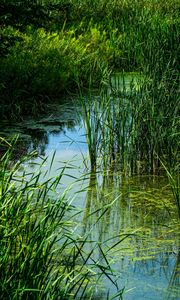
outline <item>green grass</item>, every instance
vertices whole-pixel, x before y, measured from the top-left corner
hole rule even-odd
[[[98,280],[103,275],[108,276],[108,271],[109,265],[106,266],[108,259],[104,262],[103,266],[94,259],[94,252],[97,246],[94,242],[91,251],[87,251],[87,244],[92,242],[88,240],[88,235],[80,236],[73,230],[76,221],[75,218],[80,213],[71,204],[67,191],[60,193],[58,191],[64,169],[59,174],[56,178],[50,179],[44,176],[40,165],[37,172],[30,174],[21,171],[23,162],[32,157],[32,155],[21,160],[23,161],[11,164],[11,156],[14,146],[8,145],[9,150],[1,157],[0,164],[0,234],[1,238],[0,243],[0,299],[39,299],[75,299],[78,294],[79,299],[93,299],[95,291],[95,287]],[[113,282],[113,274],[111,271],[111,282]],[[47,179],[42,180],[42,176]],[[122,291],[117,291],[121,295]],[[100,249],[103,246],[99,244]]]
[[[22,39],[21,43],[16,43],[10,50],[9,55],[0,61],[1,69],[0,76],[1,84],[0,88],[1,92],[1,104],[3,115],[10,116],[12,119],[20,115],[34,115],[41,111],[48,101],[53,101],[59,99],[60,95],[64,94],[77,88],[77,77],[83,87],[89,86],[89,78],[91,78],[91,83],[92,87],[99,85],[108,68],[108,61],[112,56],[114,51],[109,44],[110,42],[105,33],[101,28],[91,27],[87,32],[82,35],[76,36],[76,29],[72,29],[68,31],[64,31],[53,33],[46,32],[43,28],[34,32],[30,30],[25,34],[8,26],[4,31],[4,34],[15,36]]]
[[[46,110],[46,102],[59,99],[67,92],[81,91],[82,114],[86,132],[91,170],[95,171],[102,170],[109,173],[113,170],[120,170],[126,174],[158,174],[162,171],[161,160],[168,176],[179,214],[179,112],[180,20],[180,2],[176,0],[112,1],[69,0],[65,1],[33,1],[35,2],[2,1],[3,14],[0,21],[2,37],[0,67],[0,85],[2,118],[13,119],[37,114]],[[67,191],[58,195],[57,188],[63,175],[63,171],[55,178],[41,181],[42,173],[31,174],[19,173],[21,162],[11,164],[11,152],[13,148],[1,138],[1,142],[9,149],[0,159],[0,299],[19,299],[74,299],[78,295],[80,299],[93,299],[94,291],[93,287],[97,277],[112,274],[102,246],[98,246],[106,264],[102,265],[94,260],[93,255],[96,247],[89,253],[85,251],[88,240],[87,236],[78,237],[72,230],[77,212],[69,203]],[[127,91],[125,80],[125,71],[135,71],[143,73],[143,79],[138,88],[132,81]],[[120,72],[125,84],[117,76],[115,86],[107,82],[107,77],[115,71]],[[89,90],[90,96],[83,97],[84,89]],[[96,95],[91,91],[98,87]],[[107,92],[107,85],[111,86]],[[120,297],[123,290],[119,290]]]
[[[90,99],[82,99],[83,105],[83,113],[82,117],[85,124],[90,159],[92,168],[98,164],[101,169],[108,170],[114,164],[120,169],[128,173],[145,173],[158,174],[160,171],[160,159],[164,158],[172,166],[178,164],[178,137],[179,115],[179,101],[178,92],[175,79],[173,86],[169,86],[169,71],[168,68],[159,81],[149,75],[145,75],[141,76],[137,74],[131,75],[121,74],[117,75],[108,89],[105,87],[99,93],[100,96],[94,96]]]
[[[167,1],[159,0],[123,1],[119,0],[107,1],[103,0],[97,1],[84,0],[82,1],[68,0],[66,1],[35,1],[31,6],[27,0],[26,5],[11,1],[3,2],[4,13],[1,22],[1,29],[3,40],[1,49],[3,54],[0,63],[0,85],[2,117],[13,119],[30,115],[35,115],[46,110],[46,102],[61,98],[62,94],[72,91],[76,93],[80,89],[82,95],[87,88],[91,96],[80,100],[83,104],[83,118],[86,129],[86,133],[92,170],[96,170],[99,166],[105,170],[114,164],[126,172],[137,173],[158,173],[160,169],[160,159],[164,158],[169,166],[177,163],[179,120],[179,98],[180,34],[179,1],[175,0]],[[131,84],[128,91],[117,79],[111,95],[107,94],[107,78],[116,71],[122,73],[136,71],[143,75],[143,81],[138,88]],[[36,27],[37,16],[26,22],[25,18],[28,7],[32,14],[38,6],[40,10],[39,23]],[[13,25],[13,16],[10,12],[12,8],[17,6],[22,13],[21,17],[15,16]],[[94,88],[98,88],[99,98],[93,95]],[[44,9],[45,15],[41,14]]]
[[[179,217],[180,217],[180,168],[179,161],[180,160],[176,159],[176,165],[172,167],[171,165],[167,166],[166,163],[165,163],[161,161],[161,163],[166,173],[173,196],[175,204],[177,208],[177,212]]]
[[[160,81],[168,69],[168,80],[174,89],[174,82],[179,83],[175,78],[179,75],[180,23],[179,14],[180,8],[178,0],[165,1],[159,0],[131,1],[127,0],[99,1],[91,1],[87,0],[79,1],[74,0],[60,1],[34,1],[33,3],[21,1],[2,1],[2,17],[0,22],[2,39],[1,50],[2,57],[0,61],[0,80],[1,104],[3,115],[14,118],[18,115],[37,114],[43,110],[43,104],[58,98],[64,93],[77,87],[76,82],[78,77],[81,87],[89,87],[89,79],[94,86],[99,86],[105,73],[116,70],[121,71],[140,71],[157,81],[157,84],[165,84]],[[17,14],[11,13],[17,10]]]

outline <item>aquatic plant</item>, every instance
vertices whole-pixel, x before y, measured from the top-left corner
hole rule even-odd
[[[154,174],[160,172],[160,159],[165,156],[167,161],[174,165],[178,163],[178,155],[174,156],[178,151],[178,136],[174,133],[178,132],[178,91],[176,87],[176,80],[173,89],[169,89],[168,82],[168,74],[170,73],[165,72],[160,82],[153,78],[147,75],[132,74],[129,80],[130,75],[120,74],[116,76],[108,89],[103,87],[99,96],[93,96],[89,99],[83,100],[83,117],[85,125],[89,150],[89,157],[93,156],[93,166],[98,162],[100,166],[107,170],[114,164],[123,171],[133,173],[149,173]],[[88,114],[84,112],[88,110]]]
[[[175,203],[177,208],[177,212],[180,218],[180,167],[178,159],[176,159],[176,165],[172,167],[171,165],[167,166],[167,162],[163,162],[161,159],[161,163],[163,167],[166,172],[167,177],[169,181],[169,184],[173,194],[174,200]]]
[[[0,258],[0,299],[74,299],[78,296],[81,299],[85,299],[87,294],[90,300],[94,293],[93,287],[96,273],[98,278],[102,272],[101,267],[92,256],[96,245],[90,252],[86,251],[86,246],[88,242],[86,235],[82,236],[76,235],[73,229],[73,225],[75,221],[74,216],[80,213],[71,206],[71,201],[68,202],[68,194],[67,190],[59,194],[57,189],[63,175],[64,167],[56,178],[50,180],[46,175],[42,181],[42,166],[39,166],[39,171],[30,174],[20,170],[22,161],[26,161],[27,157],[16,163],[10,164],[11,153],[13,150],[13,142],[11,147],[9,145],[9,150],[1,157],[0,162],[0,230],[1,239],[0,242],[1,253]],[[104,263],[103,274],[109,276]],[[119,296],[123,292],[119,290]],[[29,159],[33,157],[30,154]]]

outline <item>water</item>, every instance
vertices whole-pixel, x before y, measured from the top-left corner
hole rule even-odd
[[[43,167],[45,171],[49,170],[52,157],[56,153],[53,165],[48,176],[56,176],[64,165],[68,167],[62,179],[61,190],[71,186],[69,194],[73,196],[73,205],[82,210],[76,221],[78,234],[87,234],[91,240],[103,243],[103,248],[112,267],[117,276],[117,281],[119,288],[125,288],[123,299],[127,300],[138,299],[156,299],[160,300],[169,299],[179,299],[180,261],[178,226],[176,213],[171,192],[167,186],[167,182],[164,177],[148,176],[141,176],[125,177],[119,172],[110,172],[108,176],[88,174],[88,163],[87,156],[88,152],[84,128],[76,110],[71,103],[56,107],[51,107],[49,112],[40,119],[28,120],[14,124],[2,124],[0,129],[1,135],[13,135],[17,132],[20,137],[18,146],[15,156],[15,160],[30,151],[36,150],[38,155],[22,167],[27,170],[35,172],[37,167],[44,157],[49,157]],[[115,286],[105,277],[102,285],[97,292],[99,299],[106,299],[105,294],[108,288],[111,294],[116,292]],[[104,259],[99,247],[95,252],[95,258],[104,264]]]

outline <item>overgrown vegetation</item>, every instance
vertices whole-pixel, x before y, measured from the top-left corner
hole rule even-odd
[[[179,47],[180,43],[179,36],[179,14],[180,8],[179,1],[174,0],[168,1],[159,0],[123,1],[119,0],[109,1],[71,0],[23,1],[9,0],[1,2],[1,16],[0,20],[1,30],[1,40],[0,81],[1,105],[3,116],[14,118],[18,115],[35,114],[43,110],[47,100],[60,99],[62,94],[77,87],[77,79],[82,86],[89,87],[89,85],[98,87],[101,81],[113,70],[124,71],[141,71],[147,74],[159,84],[164,76],[164,72],[168,73],[167,81],[173,85],[167,89],[174,89],[178,83],[177,78],[179,71]]]
[[[119,289],[105,253],[103,252],[102,245],[89,241],[88,234],[80,235],[75,232],[74,227],[77,221],[75,217],[80,216],[80,211],[76,210],[72,205],[72,200],[68,200],[68,189],[64,192],[58,192],[59,186],[65,169],[59,170],[59,174],[56,178],[50,179],[43,173],[42,169],[44,161],[36,173],[28,174],[24,171],[20,170],[22,163],[31,158],[33,153],[27,157],[10,167],[10,162],[13,146],[3,140],[2,141],[9,148],[0,161],[0,237],[0,299],[71,299],[94,299],[97,283],[102,276],[106,276],[114,283],[117,293],[115,299],[120,299],[123,291]],[[94,253],[97,247],[103,254],[106,257],[103,262],[95,259]],[[87,244],[91,243],[91,250],[87,252]]]
[[[179,170],[180,166],[179,155],[179,98],[176,89],[167,92],[167,86],[162,82],[166,81],[165,74],[163,79],[159,84],[148,77],[139,75],[139,74],[120,74],[112,76],[112,82],[111,87],[106,90],[103,88],[97,97],[91,93],[88,98],[81,94],[80,101],[82,105],[82,117],[84,124],[91,168],[92,171],[102,171],[107,174],[119,171],[129,176],[136,174],[140,175],[145,174],[158,175],[167,174],[177,208],[179,214]]]
[[[0,20],[2,41],[1,45],[0,76],[1,110],[3,118],[19,118],[45,111],[47,102],[58,100],[67,92],[86,89],[98,88],[99,97],[83,100],[84,118],[87,134],[92,169],[96,169],[98,156],[103,157],[104,170],[113,162],[118,160],[123,168],[130,170],[135,174],[140,169],[146,172],[156,173],[160,166],[161,159],[169,164],[171,169],[176,165],[179,158],[179,116],[180,108],[179,104],[180,28],[180,6],[179,1],[148,0],[134,1],[125,0],[103,1],[77,0],[17,1],[10,0],[1,2],[2,15]],[[116,85],[112,88],[110,76],[114,71],[122,73],[134,71],[142,74],[143,80],[138,88],[133,86],[133,81],[128,91],[116,81]],[[111,94],[106,93],[107,85],[111,87]]]
[[[89,152],[92,168],[96,168],[97,163],[106,170],[113,164],[119,162],[123,170],[134,173],[140,172],[147,173],[155,173],[159,172],[160,162],[159,158],[165,160],[172,169],[176,166],[179,159],[179,98],[176,89],[167,91],[166,80],[166,73],[159,83],[147,77],[140,76],[137,74],[126,75],[128,74],[118,74],[114,80],[113,86],[106,91],[102,90],[99,97],[91,95],[88,100],[81,95],[81,101],[83,105],[83,118],[87,134],[87,140],[89,148]],[[130,81],[128,87],[128,79]]]
[[[179,213],[179,124],[180,100],[179,96],[180,36],[180,2],[176,0],[98,0],[40,0],[28,1],[2,0],[0,6],[1,11],[0,22],[1,37],[0,54],[0,102],[2,118],[12,120],[38,114],[46,110],[46,102],[61,101],[63,94],[80,92],[84,123],[86,130],[90,161],[93,172],[100,169],[104,171],[119,170],[126,174],[158,174],[162,167],[166,170]],[[19,163],[9,169],[9,151],[1,159],[0,173],[1,179],[1,215],[1,237],[0,286],[2,299],[73,299],[78,295],[83,300],[89,286],[91,292],[91,271],[87,265],[91,255],[84,252],[86,237],[79,239],[73,237],[67,217],[72,213],[71,208],[66,201],[66,194],[54,198],[50,196],[57,187],[62,174],[51,181],[39,182],[40,174],[30,174],[30,180],[26,181],[25,173],[19,178],[16,173],[19,167]],[[138,83],[131,79],[128,88],[126,84],[126,72],[136,72],[141,78]],[[103,273],[108,275],[109,267],[98,265]],[[90,95],[84,97],[84,89],[88,90]],[[118,73],[113,83],[113,73]]]

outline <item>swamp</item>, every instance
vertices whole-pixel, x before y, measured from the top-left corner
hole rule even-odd
[[[176,0],[76,0],[0,0],[0,15],[0,153],[0,299],[27,300],[90,300],[144,300],[178,300],[180,293],[180,144],[180,2]]]

